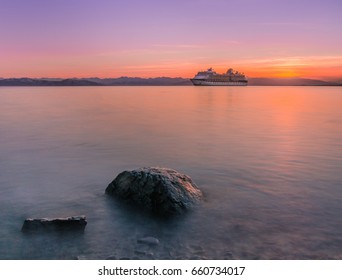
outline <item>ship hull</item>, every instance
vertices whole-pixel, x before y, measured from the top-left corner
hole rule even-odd
[[[247,82],[242,82],[236,81],[238,82],[232,81],[211,81],[195,79],[190,79],[193,84],[193,85],[198,86],[247,86]]]

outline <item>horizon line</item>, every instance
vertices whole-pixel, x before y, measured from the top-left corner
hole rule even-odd
[[[106,77],[100,77],[96,76],[82,77],[35,77],[25,76],[22,76],[18,77],[0,77],[0,79],[34,79],[38,80],[51,79],[58,79],[65,80],[72,79],[76,80],[87,79],[101,79],[99,80],[110,79],[130,78],[132,79],[136,78],[141,79],[156,79],[160,78],[175,79],[182,79],[186,80],[192,78],[177,76],[179,77],[161,76],[150,77],[132,76],[128,76]],[[322,78],[298,76],[290,77],[281,77],[259,76],[247,76],[247,78],[256,79],[278,79],[283,80],[298,79],[317,80],[330,82],[333,81],[338,81],[342,80],[342,77],[322,77]]]

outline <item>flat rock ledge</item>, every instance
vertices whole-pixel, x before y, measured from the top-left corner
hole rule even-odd
[[[157,167],[145,167],[129,171],[123,171],[110,183],[106,189],[106,193],[113,196],[141,207],[155,214],[163,216],[168,216],[182,213],[192,208],[202,200],[203,194],[189,176],[180,173],[172,169]]]
[[[26,219],[23,224],[22,229],[23,232],[27,232],[48,231],[84,231],[86,224],[87,226],[87,221],[85,216],[71,216],[73,217],[59,218],[35,218],[37,219],[30,218]]]

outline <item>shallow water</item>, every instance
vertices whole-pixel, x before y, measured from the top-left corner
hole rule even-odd
[[[0,259],[104,259],[108,258],[153,259],[342,259],[342,87],[181,87],[0,87]],[[205,193],[205,201],[195,210],[175,219],[162,221],[122,204],[104,195],[105,187],[122,171],[144,166],[160,166],[172,168],[189,175]],[[20,230],[26,217],[63,217],[72,215],[87,215],[88,224],[84,233],[57,233],[23,234]],[[160,241],[159,245],[143,244],[137,240],[150,235]]]

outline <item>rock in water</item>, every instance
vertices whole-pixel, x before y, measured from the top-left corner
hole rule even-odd
[[[159,245],[159,240],[157,238],[153,237],[144,237],[139,239],[138,238],[137,242],[140,243],[151,245]]]
[[[24,232],[32,232],[44,230],[61,231],[67,231],[71,230],[72,231],[79,230],[83,231],[84,230],[87,223],[86,218],[85,216],[72,216],[74,217],[60,218],[43,218],[35,219],[29,218],[25,220],[21,230]]]
[[[197,204],[202,198],[202,193],[189,176],[180,173],[172,169],[156,167],[145,167],[134,170],[121,172],[106,188],[106,193],[108,194],[136,204],[159,215],[165,216],[182,213]]]

